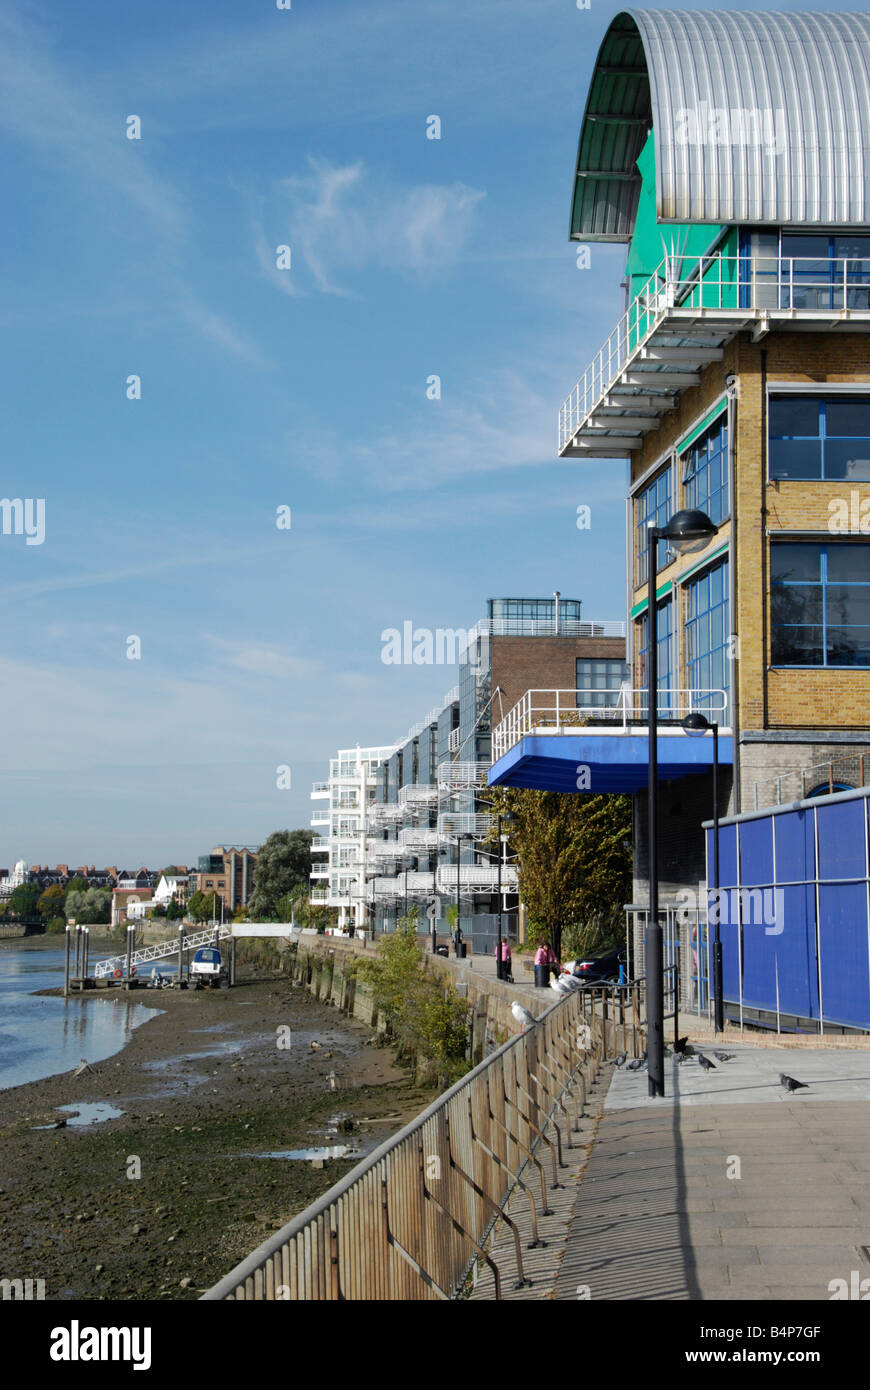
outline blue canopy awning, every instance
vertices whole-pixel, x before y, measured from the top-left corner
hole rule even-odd
[[[630,793],[645,788],[648,783],[648,736],[643,733],[612,734],[590,731],[581,735],[526,735],[489,769],[488,784],[561,792]],[[691,737],[680,731],[660,732],[657,739],[659,780],[667,781],[705,772],[713,767],[713,736]],[[719,765],[730,765],[733,761],[733,737],[719,735]],[[589,768],[588,779],[582,771]]]

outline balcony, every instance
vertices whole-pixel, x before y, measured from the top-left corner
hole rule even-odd
[[[312,839],[310,849],[312,854],[317,853],[328,853],[330,848],[331,842],[329,837],[315,835]]]
[[[410,784],[400,788],[398,792],[398,806],[410,809],[428,805],[438,800],[438,789],[437,785],[421,784]]]
[[[366,845],[366,854],[369,859],[380,860],[394,860],[404,858],[405,850],[397,841],[377,840],[367,840]]]
[[[494,818],[491,814],[456,812],[444,812],[438,816],[438,831],[441,838],[450,837],[455,838],[460,835],[471,834],[477,839],[481,839],[487,836],[494,823]]]
[[[496,892],[498,888],[498,868],[494,866],[472,865],[461,865],[459,869],[459,882],[460,890],[480,892]],[[437,891],[443,895],[455,894],[457,887],[457,866],[441,866],[437,871]],[[517,872],[515,867],[508,865],[502,867],[501,881],[502,891],[517,892]]]
[[[722,359],[725,345],[740,331],[749,330],[757,343],[771,330],[829,331],[870,331],[870,261],[857,259],[818,260],[716,254],[695,259],[666,257],[652,275],[563,404],[559,419],[559,453],[560,457],[625,458],[643,445],[646,433],[656,428],[684,390],[698,384],[703,367]]]
[[[310,879],[328,878],[330,873],[330,866],[325,863],[321,865],[313,864],[310,871]]]
[[[309,821],[312,826],[330,825],[330,811],[326,808],[314,810]]]
[[[439,833],[437,829],[424,827],[407,827],[400,830],[399,841],[402,853],[414,853],[432,851],[443,843],[443,838]]]
[[[496,762],[526,735],[576,735],[582,728],[594,725],[626,733],[632,725],[647,725],[646,689],[633,689],[625,685],[605,690],[580,689],[570,690],[529,690],[493,731],[493,745]],[[663,720],[680,720],[690,713],[701,712],[724,727],[727,721],[727,693],[723,690],[670,689],[659,692],[658,717]]]
[[[329,901],[330,893],[328,889],[312,889],[309,894],[309,901],[313,904],[325,904]]]
[[[649,754],[646,691],[623,686],[612,690],[530,690],[492,733],[496,757],[489,775],[489,785],[519,786],[560,792],[631,793],[647,785]],[[724,689],[660,689],[657,707],[660,724],[657,731],[659,778],[663,781],[709,771],[712,764],[712,737],[687,737],[679,723],[688,713],[700,712],[719,725],[719,762],[724,765],[733,762],[733,741],[728,723],[729,697]]]
[[[366,824],[368,828],[382,828],[387,825],[392,825],[404,819],[407,813],[405,807],[394,803],[374,803],[366,808]]]
[[[330,793],[330,785],[329,781],[321,781],[312,783],[311,799],[315,799],[319,798],[328,797]]]

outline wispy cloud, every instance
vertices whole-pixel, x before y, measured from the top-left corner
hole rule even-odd
[[[215,651],[221,654],[228,665],[245,673],[271,679],[303,679],[317,674],[321,669],[321,663],[316,660],[297,656],[276,644],[252,641],[240,641],[212,635],[206,635],[206,640]]]
[[[362,161],[341,167],[310,157],[309,172],[282,180],[273,215],[276,243],[291,245],[295,268],[302,265],[314,287],[323,293],[346,296],[357,293],[347,282],[362,271],[374,268],[426,279],[455,263],[472,235],[477,207],[486,194],[459,182],[448,185],[396,185],[368,170]],[[287,293],[299,293],[289,277],[298,271],[280,271],[275,268],[275,253],[259,224],[254,227],[255,247],[262,270]]]

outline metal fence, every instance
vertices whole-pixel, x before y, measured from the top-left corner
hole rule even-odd
[[[548,1214],[548,1191],[558,1184],[585,1099],[587,1075],[595,1070],[603,1043],[636,1051],[638,1044],[637,1010],[613,1010],[605,1023],[600,1000],[579,990],[559,1001],[521,1035],[516,1035],[279,1232],[272,1236],[203,1297],[207,1300],[425,1300],[457,1298],[478,1259],[490,1266],[498,1299],[506,1282],[525,1280],[519,1232],[505,1210],[509,1196],[518,1187],[528,1202],[536,1241],[538,1217]],[[498,1268],[484,1245],[496,1225],[513,1232],[511,1268]]]

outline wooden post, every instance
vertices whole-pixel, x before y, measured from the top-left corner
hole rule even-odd
[[[65,958],[64,981],[64,997],[68,999],[70,991],[70,965],[71,933],[75,924],[72,922],[67,922],[65,929]]]
[[[82,991],[85,987],[85,982],[87,977],[88,965],[89,927],[85,926],[83,929],[83,946],[82,973],[80,987]]]
[[[183,924],[179,924],[178,962],[177,969],[177,983],[179,990],[182,986],[183,982],[183,960],[184,938],[185,933]]]
[[[131,974],[133,943],[135,935],[135,926],[128,922],[127,929],[127,947],[126,976],[125,987],[127,991],[132,990],[132,978]]]
[[[232,936],[230,942],[230,986],[233,987],[236,981],[236,937]]]
[[[74,978],[77,980],[81,978],[80,962],[82,927],[76,923],[75,955]]]

